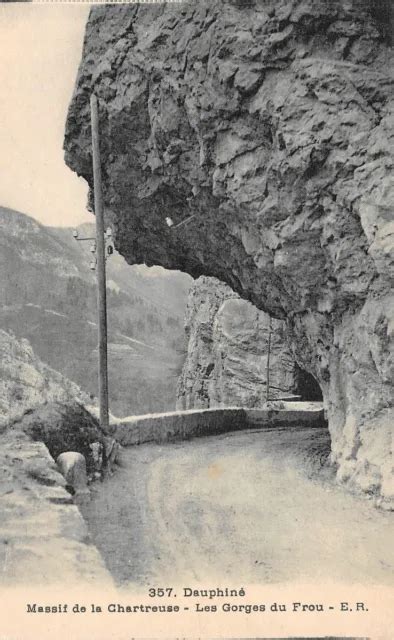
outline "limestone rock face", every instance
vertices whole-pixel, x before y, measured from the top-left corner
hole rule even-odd
[[[74,400],[88,404],[93,401],[77,385],[63,376],[58,372],[43,363],[34,353],[28,341],[24,339],[18,340],[12,335],[0,330],[0,426],[19,418],[26,411],[48,402],[54,402],[65,403]]]
[[[99,553],[92,543],[87,527],[71,495],[65,489],[66,481],[59,472],[55,462],[42,442],[33,442],[22,432],[17,429],[10,429],[1,436],[0,459],[0,557],[2,564],[2,586],[24,586],[28,581],[30,585],[79,588],[87,586],[94,587],[99,583],[102,588],[113,586],[112,580]]]
[[[187,356],[178,385],[177,409],[183,409],[236,406],[247,407],[259,407],[266,401],[266,385],[268,340],[270,329],[270,317],[237,295],[226,285],[213,278],[200,277],[190,289],[185,326],[188,343]],[[283,321],[271,319],[270,399],[293,393],[296,386],[294,360],[286,342],[286,325]]]
[[[278,319],[285,319],[297,362],[318,380],[324,394],[332,440],[332,459],[338,466],[339,477],[366,491],[392,500],[393,357],[390,351],[393,329],[394,74],[393,49],[388,46],[386,29],[393,17],[390,3],[366,1],[287,0],[239,2],[214,1],[163,5],[106,6],[93,8],[88,22],[81,66],[68,115],[65,146],[67,164],[92,185],[89,97],[93,88],[99,98],[106,212],[118,249],[130,263],[144,262],[187,271],[193,276],[210,275],[227,283],[241,296]],[[194,215],[179,229],[166,227],[164,218],[170,214],[175,223]]]

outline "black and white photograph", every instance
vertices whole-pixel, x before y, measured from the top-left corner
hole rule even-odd
[[[147,638],[393,640],[394,618],[394,0],[196,0],[81,2],[0,2],[0,640]]]

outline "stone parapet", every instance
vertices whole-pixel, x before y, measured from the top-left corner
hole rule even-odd
[[[324,411],[321,403],[281,403],[284,407],[261,409],[246,409],[237,407],[200,410],[191,410],[138,416],[134,416],[113,422],[110,427],[113,436],[124,446],[136,445],[149,442],[168,442],[202,436],[213,435],[252,428],[295,427],[313,426],[320,427],[325,426]]]

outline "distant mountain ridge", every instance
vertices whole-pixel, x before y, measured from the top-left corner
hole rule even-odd
[[[3,293],[0,305],[0,328],[13,331],[18,338],[27,338],[40,359],[78,384],[88,393],[97,394],[97,355],[96,288],[95,272],[88,267],[92,257],[88,242],[76,242],[71,229],[44,226],[25,214],[0,206],[0,271]],[[183,338],[183,318],[190,278],[179,272],[168,272],[160,268],[148,268],[144,265],[129,266],[116,252],[107,262],[107,286],[109,329],[109,374],[112,411],[118,415],[173,408],[175,403],[176,373],[179,369]],[[94,236],[95,224],[85,224],[78,228],[80,237]]]

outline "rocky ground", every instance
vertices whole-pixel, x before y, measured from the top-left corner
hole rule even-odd
[[[0,434],[0,509],[1,513],[0,530],[0,585],[14,587],[28,584],[32,586],[75,585],[100,584],[110,586],[112,581],[97,550],[93,545],[87,526],[71,496],[65,489],[65,482],[44,444],[40,442],[33,442],[21,431],[14,429]]]
[[[97,550],[92,544],[87,527],[71,495],[65,488],[66,483],[54,460],[61,452],[73,450],[84,454],[89,472],[94,469],[89,443],[100,441],[102,436],[97,420],[83,407],[92,400],[75,384],[45,364],[36,356],[27,340],[17,340],[13,335],[0,331],[0,565],[0,585],[26,585],[26,580],[32,585],[92,583],[100,581],[108,585],[112,581]]]
[[[117,584],[137,587],[141,585],[220,582],[271,583],[294,580],[321,583],[336,582],[391,584],[394,559],[391,541],[394,534],[394,514],[377,512],[369,501],[349,495],[333,484],[331,473],[325,464],[329,449],[329,437],[326,429],[289,428],[277,430],[234,433],[168,445],[142,445],[124,450],[124,465],[114,477],[95,491],[92,502],[81,507],[94,540]]]

